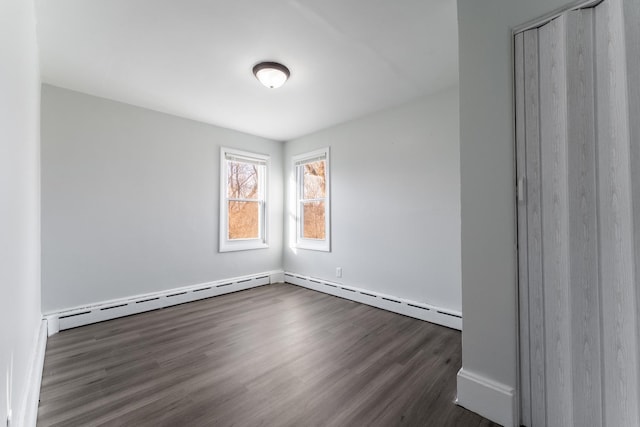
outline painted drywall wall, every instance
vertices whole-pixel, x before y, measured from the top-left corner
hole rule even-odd
[[[517,388],[517,270],[515,244],[515,178],[513,122],[512,28],[550,12],[569,3],[562,0],[458,0],[460,79],[460,121],[462,252],[463,369],[509,387]],[[474,409],[473,402],[464,402],[470,409]]]
[[[43,310],[47,312],[172,288],[278,269],[282,267],[282,143],[273,141],[43,84],[42,91],[42,282]],[[219,181],[219,163],[220,145],[271,155],[268,214],[270,247],[266,249],[218,253]]]
[[[284,260],[285,270],[312,276],[453,310],[460,311],[460,243],[458,89],[452,88],[417,101],[288,142],[285,146],[285,175],[287,190]],[[321,252],[295,248],[295,186],[291,157],[326,146],[331,148],[330,158],[332,202],[332,252]],[[343,278],[335,278],[336,267],[342,267]]]
[[[40,82],[36,40],[33,2],[29,0],[7,0],[0,3],[0,424],[5,426],[8,410],[7,388],[11,394],[9,399],[14,425],[21,425],[28,389],[30,365],[34,357],[41,317],[40,308],[40,223],[39,144]]]

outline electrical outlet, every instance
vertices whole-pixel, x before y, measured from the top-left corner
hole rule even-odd
[[[341,278],[342,276],[342,267],[337,267],[336,270],[336,276],[337,278]]]

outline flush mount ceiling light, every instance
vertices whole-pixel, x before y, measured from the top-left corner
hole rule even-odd
[[[265,86],[272,89],[279,88],[286,82],[290,75],[289,69],[284,65],[274,62],[261,62],[253,67],[253,72],[257,79]]]

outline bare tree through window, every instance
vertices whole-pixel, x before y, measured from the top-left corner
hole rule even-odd
[[[237,161],[228,161],[227,164],[228,169],[227,173],[228,179],[227,187],[228,205],[228,239],[242,239],[259,238],[260,234],[260,211],[259,188],[260,179],[259,174],[259,166],[254,164]]]
[[[326,186],[326,160],[320,160],[304,164],[301,203],[303,221],[302,228],[302,237],[310,239],[325,239],[326,235],[325,208]]]

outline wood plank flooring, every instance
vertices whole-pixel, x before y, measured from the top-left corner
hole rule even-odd
[[[456,374],[461,364],[461,337],[458,331],[453,330],[288,284],[277,284],[253,289],[61,332],[48,339],[37,426],[430,426],[495,426],[491,422],[454,404]]]

